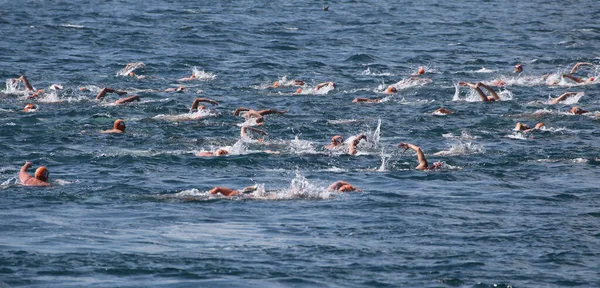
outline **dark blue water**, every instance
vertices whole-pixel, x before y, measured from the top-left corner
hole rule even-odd
[[[0,80],[26,75],[36,89],[45,89],[37,99],[24,99],[23,85],[2,87],[0,105],[0,287],[514,287],[600,287],[600,225],[598,99],[598,81],[579,85],[559,77],[578,61],[600,64],[600,9],[595,1],[351,1],[344,3],[313,1],[103,1],[96,3],[65,1],[5,1],[0,7]],[[263,142],[240,140],[240,127],[245,119],[231,115],[235,107],[288,110],[285,115],[267,115],[261,128],[268,133]],[[18,182],[18,171],[25,161],[49,167],[51,188],[24,187]],[[456,86],[459,81],[488,81],[503,79],[500,102],[482,104],[470,89]],[[358,155],[322,149],[336,133],[347,139],[363,132],[369,141],[360,144]],[[400,141],[420,145],[430,163],[441,160],[445,166],[437,171],[418,171],[415,153],[395,148]],[[101,87],[111,87],[141,96],[142,102],[114,106],[115,93],[100,101],[94,99]],[[237,189],[257,183],[257,192],[230,198],[206,194],[214,185]],[[188,110],[195,97],[212,98],[221,104],[191,115]],[[342,179],[363,190],[358,193],[334,193],[326,189],[331,182]],[[120,117],[128,124],[124,135],[99,134]],[[543,130],[523,134],[512,130],[517,122],[547,124]],[[568,91],[585,93],[564,103],[549,105],[549,99]],[[201,151],[216,151],[220,146],[230,149],[230,156],[201,158],[194,155]],[[127,63],[144,62],[135,72],[144,79],[118,75]],[[310,92],[319,82],[334,81],[337,89],[324,93]],[[575,74],[580,77],[596,77],[600,70],[587,65]],[[284,84],[294,78],[307,82],[303,94],[293,94],[297,87]],[[384,98],[381,103],[351,103],[355,97]],[[582,116],[565,112],[575,104],[591,112]],[[456,113],[443,117],[430,113],[442,106]],[[408,78],[422,66],[427,69],[417,82]],[[389,84],[398,87],[396,95],[381,94]],[[21,111],[30,102],[40,106],[34,113]],[[525,72],[513,75],[512,66],[522,62]],[[185,85],[184,93],[168,93],[163,90]],[[177,81],[194,73],[198,76],[194,81]],[[62,84],[63,90],[51,91],[51,84]],[[268,88],[278,79],[284,86]]]

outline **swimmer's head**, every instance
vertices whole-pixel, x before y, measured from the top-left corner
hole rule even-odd
[[[433,163],[428,169],[430,170],[439,169],[442,167],[443,163],[441,162],[437,162]]]
[[[336,84],[333,82],[329,82],[329,85],[333,86],[331,87],[335,89],[336,88]]]
[[[417,75],[421,75],[425,73],[425,71],[424,67],[419,67],[418,72],[417,70]]]
[[[546,126],[545,125],[543,122],[539,122],[541,123],[537,123],[535,127],[535,129],[539,129]]]
[[[302,88],[298,88],[295,92],[297,94],[303,93],[301,92],[303,91]]]
[[[570,111],[571,113],[580,115],[589,112],[585,110],[584,110],[577,106],[573,106],[575,107],[572,107]]]
[[[385,93],[388,94],[396,93],[397,91],[397,90],[394,86],[390,86],[386,89]]]
[[[195,79],[197,76],[195,74],[193,74],[188,78]]]
[[[300,80],[294,80],[293,83],[293,85],[302,86],[306,84],[302,81]]]
[[[340,135],[337,135],[333,136],[331,140],[331,144],[335,146],[338,145],[340,145],[344,143],[343,137]]]
[[[272,85],[272,87],[276,87],[275,88],[280,86],[280,85],[279,81],[275,81]]]
[[[182,91],[186,88],[184,86],[180,86],[175,90],[178,92]]]
[[[514,67],[514,73],[521,73],[523,70],[522,64],[516,64]]]
[[[35,105],[31,103],[27,104],[24,108],[24,111],[28,112],[29,111],[37,109],[36,105]]]
[[[85,87],[80,87],[79,90],[83,92],[89,90]]]
[[[229,154],[229,152],[227,150],[223,149],[218,149],[215,154],[218,156],[221,156]]]
[[[120,119],[116,120],[115,121],[113,127],[114,129],[118,130],[125,131],[126,126],[124,121]]]
[[[198,105],[198,110],[201,110],[206,109],[206,106],[202,105],[200,105],[199,107]]]
[[[135,76],[135,73],[132,71],[127,74],[130,76]]]
[[[589,80],[589,82],[591,82],[595,81],[595,78],[594,77],[590,77]]]
[[[262,117],[258,118],[256,118],[255,123],[256,121],[257,125],[263,125],[264,123],[264,118]]]
[[[46,167],[42,166],[40,166],[36,171],[34,175],[35,175],[35,178],[45,182],[47,182],[49,176],[49,172]]]

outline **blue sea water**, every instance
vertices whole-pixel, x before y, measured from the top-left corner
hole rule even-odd
[[[596,1],[289,1],[25,1],[3,1],[0,7],[0,80],[7,83],[0,91],[0,287],[580,287],[600,287],[600,226],[598,98],[598,80],[580,85],[559,77],[578,62],[592,62],[575,73],[579,77],[599,77],[600,11]],[[265,141],[240,140],[240,128],[245,120],[232,114],[235,107],[287,110],[286,114],[265,115]],[[17,174],[26,160],[49,168],[51,188],[22,187]],[[500,78],[506,85],[495,87],[503,101],[483,104],[469,88],[457,86],[459,81],[489,81]],[[337,133],[347,140],[361,133],[367,135],[356,156],[321,148]],[[429,162],[443,161],[445,167],[436,171],[418,171],[416,154],[396,148],[401,141],[421,146]],[[94,98],[102,87],[121,89],[143,100],[123,105],[110,104],[119,97],[111,93],[102,102]],[[237,189],[256,184],[259,190],[238,198],[207,194],[215,185]],[[45,89],[36,99],[25,99],[24,88],[9,81],[24,74],[36,89]],[[327,191],[327,186],[338,179],[348,181],[363,192],[341,193]],[[215,99],[220,104],[194,114],[187,111],[196,97]],[[543,130],[526,133],[512,131],[517,122],[546,124]],[[120,118],[128,124],[125,135],[100,134]],[[567,92],[584,92],[564,103],[549,105],[549,100]],[[227,146],[230,156],[197,157],[199,151],[214,151]],[[314,93],[313,86],[326,81],[335,81],[336,89]],[[121,69],[136,61],[144,64],[132,78]],[[384,98],[380,103],[351,103],[355,97]],[[575,104],[591,112],[584,115],[566,113]],[[456,112],[450,116],[431,115],[440,106]],[[299,95],[291,79],[307,82]],[[21,111],[28,102],[39,106],[36,112]],[[424,66],[426,73],[415,80],[409,76]],[[396,86],[398,94],[382,94],[388,85]],[[511,73],[516,63],[523,63],[524,73]],[[184,85],[182,94],[164,91]],[[194,81],[177,81],[194,73]],[[52,91],[53,83],[64,87]],[[270,87],[277,80],[284,85]]]

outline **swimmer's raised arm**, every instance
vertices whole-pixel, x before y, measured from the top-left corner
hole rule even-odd
[[[196,98],[193,102],[191,109],[191,110],[195,110],[198,109],[198,106],[200,102],[205,102],[210,103],[217,106],[220,104],[218,102],[210,99],[204,98]]]
[[[577,94],[581,92],[566,92],[558,97],[551,100],[550,104],[557,104],[559,102],[564,100],[569,97]]]
[[[236,108],[233,113],[234,116],[238,116],[240,113],[241,112],[245,111],[249,111],[252,109],[240,107],[238,108]]]
[[[355,103],[366,102],[371,103],[375,102],[375,103],[380,101],[380,99],[376,98],[377,99],[362,98],[358,97],[356,98],[351,102]]]
[[[402,142],[398,144],[398,148],[404,149],[404,151],[405,151],[410,148],[416,152],[419,163],[419,165],[414,169],[423,170],[427,170],[428,168],[428,163],[423,152],[422,151],[418,146],[411,144]]]
[[[489,86],[481,82],[478,82],[478,86],[482,87],[489,91],[491,95],[492,95],[494,99],[498,101],[501,100],[500,98],[494,90]]]
[[[258,111],[258,115],[259,114],[262,116],[272,114],[284,114],[288,111],[287,110],[283,110],[269,109],[264,109],[266,110],[262,110]]]
[[[242,126],[240,132],[240,137],[243,138],[247,137],[247,130],[250,130],[263,136],[267,134],[265,131],[251,127],[246,126]]]
[[[480,99],[484,102],[488,102],[489,100],[488,98],[479,87],[481,82],[479,82],[476,84],[474,84],[470,83],[462,81],[458,83],[461,86],[465,86],[469,87],[477,92],[477,93],[480,97]]]
[[[367,140],[367,137],[363,134],[361,134],[355,138],[349,146],[349,154],[353,155],[357,153],[356,146],[359,144],[361,139]]]
[[[107,93],[115,93],[115,90],[111,88],[106,87],[102,89],[101,90],[96,97],[96,99],[100,100],[104,98]]]
[[[24,85],[28,91],[34,91],[33,87],[32,86],[28,80],[25,75],[23,75],[16,79],[19,81],[23,81]]]
[[[127,97],[119,99],[115,101],[115,104],[122,104],[131,102],[136,101],[141,101],[139,96],[135,95],[133,96]]]
[[[570,71],[569,74],[572,74],[577,71],[580,66],[594,66],[594,64],[587,62],[580,62],[576,63]]]

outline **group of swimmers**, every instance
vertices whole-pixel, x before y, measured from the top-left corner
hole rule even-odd
[[[462,81],[458,82],[459,86],[468,87],[474,90],[483,102],[490,102],[502,100],[498,94],[491,86],[505,86],[505,82],[501,80],[495,80],[488,83],[481,82],[473,83]],[[24,186],[49,186],[48,179],[49,171],[43,165],[36,170],[34,176],[28,175],[27,170],[32,166],[32,162],[26,162],[22,167],[19,174],[19,179]],[[255,125],[263,125],[265,116],[271,114],[284,114],[288,111],[273,109],[256,110],[240,107],[233,112],[233,116],[242,116],[248,120],[253,118]],[[357,154],[357,147],[362,140],[368,141],[364,134],[354,136],[346,148],[342,135],[333,136],[330,144],[323,146],[328,150],[347,149],[349,155]],[[413,150],[417,156],[418,164],[414,169],[421,170],[430,170],[442,168],[443,163],[438,161],[430,166],[421,148],[413,144],[402,142],[396,146],[405,151],[409,149]],[[569,73],[561,74],[562,78],[571,80],[578,84],[595,82],[595,77],[578,77],[573,74],[582,66],[594,66],[587,62],[580,62],[575,64]],[[235,190],[223,187],[216,187],[210,190],[208,194],[219,194],[229,197],[254,191],[253,186],[239,190]],[[13,83],[22,82],[26,90],[32,93],[24,98],[36,98],[44,90],[35,90],[24,75],[18,78],[12,79]],[[329,186],[329,190],[341,192],[360,191],[359,189],[344,181],[339,180]],[[206,108],[202,103],[209,103],[216,106],[220,105],[217,101],[205,98],[196,98],[191,105],[190,112],[192,113]],[[305,82],[301,80],[293,80],[286,83],[274,82],[270,87],[275,88],[283,86],[300,86],[295,93],[302,93]],[[116,119],[112,129],[100,131],[102,133],[124,133],[126,128],[125,122],[121,119]],[[120,96],[127,95],[126,91],[105,87],[97,94],[96,99],[101,100],[105,98],[108,93],[114,93]],[[201,157],[208,157],[228,155],[230,151],[220,148],[214,152],[210,151],[203,151],[196,154]],[[544,123],[539,123],[532,127],[519,122],[513,130],[527,132],[545,127]],[[240,131],[241,138],[246,138],[249,131],[262,135],[266,135],[265,131],[244,125]],[[567,92],[551,100],[549,104],[556,104],[582,92]],[[333,82],[324,82],[314,86],[314,92],[323,89],[335,89],[337,85]],[[140,100],[140,96],[134,95],[117,99],[114,104],[122,104]],[[373,103],[379,103],[382,99],[356,98],[351,102],[360,103],[366,102]],[[454,114],[450,110],[442,107],[432,113],[438,115],[445,115]],[[583,114],[589,112],[574,105],[569,111],[574,114]],[[417,79],[426,72],[421,66],[417,72],[411,75],[409,80]],[[395,86],[391,85],[385,89],[384,94],[391,94],[399,92]],[[184,92],[185,86],[167,89],[163,92]],[[514,66],[514,73],[523,73],[522,63]],[[30,103],[25,106],[24,111],[33,111],[38,107]],[[180,78],[179,81],[189,81],[197,78],[194,74],[188,77]],[[145,76],[136,75],[132,70],[127,75],[141,79]],[[55,90],[61,90],[62,86],[55,84],[50,87]],[[266,149],[266,153],[278,153]],[[482,89],[486,90],[491,95],[486,95]],[[547,79],[550,74],[541,76]],[[130,63],[125,69],[131,65],[137,63]],[[555,85],[555,81],[548,84]]]

